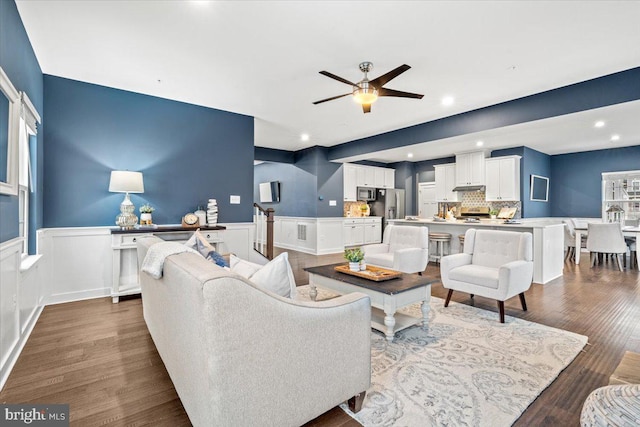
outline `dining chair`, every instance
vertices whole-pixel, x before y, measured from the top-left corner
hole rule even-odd
[[[630,253],[630,266],[631,268],[635,267],[636,257],[636,237],[625,237],[625,241],[629,249]],[[640,224],[640,220],[636,219],[628,219],[624,221],[625,227],[632,227],[637,228]]]
[[[591,268],[595,265],[598,253],[609,254],[614,254],[620,271],[623,271],[622,261],[620,255],[625,256],[627,251],[627,245],[623,236],[621,227],[619,223],[588,223],[587,249],[590,253],[591,259]]]
[[[574,218],[570,218],[562,221],[565,225],[564,230],[564,236],[566,252],[564,260],[572,258],[575,263],[576,248],[575,245],[575,224],[579,222]],[[581,248],[586,248],[586,236],[582,235],[581,244]]]

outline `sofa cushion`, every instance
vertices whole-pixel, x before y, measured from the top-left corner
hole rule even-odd
[[[377,254],[370,254],[366,256],[366,262],[372,265],[378,266],[382,267],[393,268],[394,264],[394,253],[379,253]]]
[[[472,264],[468,264],[450,270],[448,279],[469,283],[494,289],[498,289],[499,275],[499,269],[497,268],[486,267]]]
[[[255,284],[279,295],[285,297],[294,298],[296,294],[296,285],[292,270],[288,261],[288,253],[283,252],[265,265],[261,265],[244,260],[232,255],[230,261],[231,271],[239,275],[248,279]]]

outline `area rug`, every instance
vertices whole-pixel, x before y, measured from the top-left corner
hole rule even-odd
[[[504,325],[499,323],[497,312],[492,312],[453,302],[445,309],[441,298],[431,299],[428,326],[413,326],[397,333],[392,343],[388,343],[383,334],[372,331],[372,383],[360,412],[353,415],[344,404],[342,409],[365,426],[488,426],[495,427],[512,425],[536,398],[580,352],[588,341],[585,336],[506,316]],[[416,316],[422,316],[417,304],[402,310]],[[318,299],[324,299],[336,296],[320,289]],[[308,295],[308,285],[297,288],[302,296]]]

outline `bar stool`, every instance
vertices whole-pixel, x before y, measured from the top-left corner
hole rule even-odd
[[[434,232],[429,232],[429,243],[434,242],[436,245],[436,254],[430,256],[430,259],[432,259],[436,262],[439,263],[442,256],[449,254],[450,250],[451,237],[452,237],[450,233]],[[445,252],[445,244],[447,244],[446,253]]]
[[[465,234],[460,234],[459,236],[458,234],[459,244],[459,251],[460,253],[464,252],[464,246]]]

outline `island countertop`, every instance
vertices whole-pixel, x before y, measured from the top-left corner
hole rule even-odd
[[[389,223],[409,225],[443,226],[448,226],[483,227],[518,228],[544,228],[555,224],[548,220],[526,219],[519,219],[514,223],[505,223],[505,219],[482,219],[472,222],[460,219],[453,220],[439,221],[430,218],[428,219],[398,219],[388,220]],[[557,222],[559,225],[560,221]]]
[[[458,236],[464,235],[467,229],[475,228],[480,229],[493,229],[506,231],[527,232],[531,233],[533,237],[533,250],[534,272],[533,279],[535,283],[545,284],[561,276],[564,265],[564,225],[560,219],[550,218],[540,218],[520,219],[518,223],[506,224],[504,220],[498,219],[482,219],[477,222],[468,222],[464,220],[437,221],[430,218],[416,220],[404,219],[388,220],[390,224],[414,226],[426,226],[430,232],[443,232],[452,234],[449,246],[449,253],[457,253],[461,251],[461,247]]]

